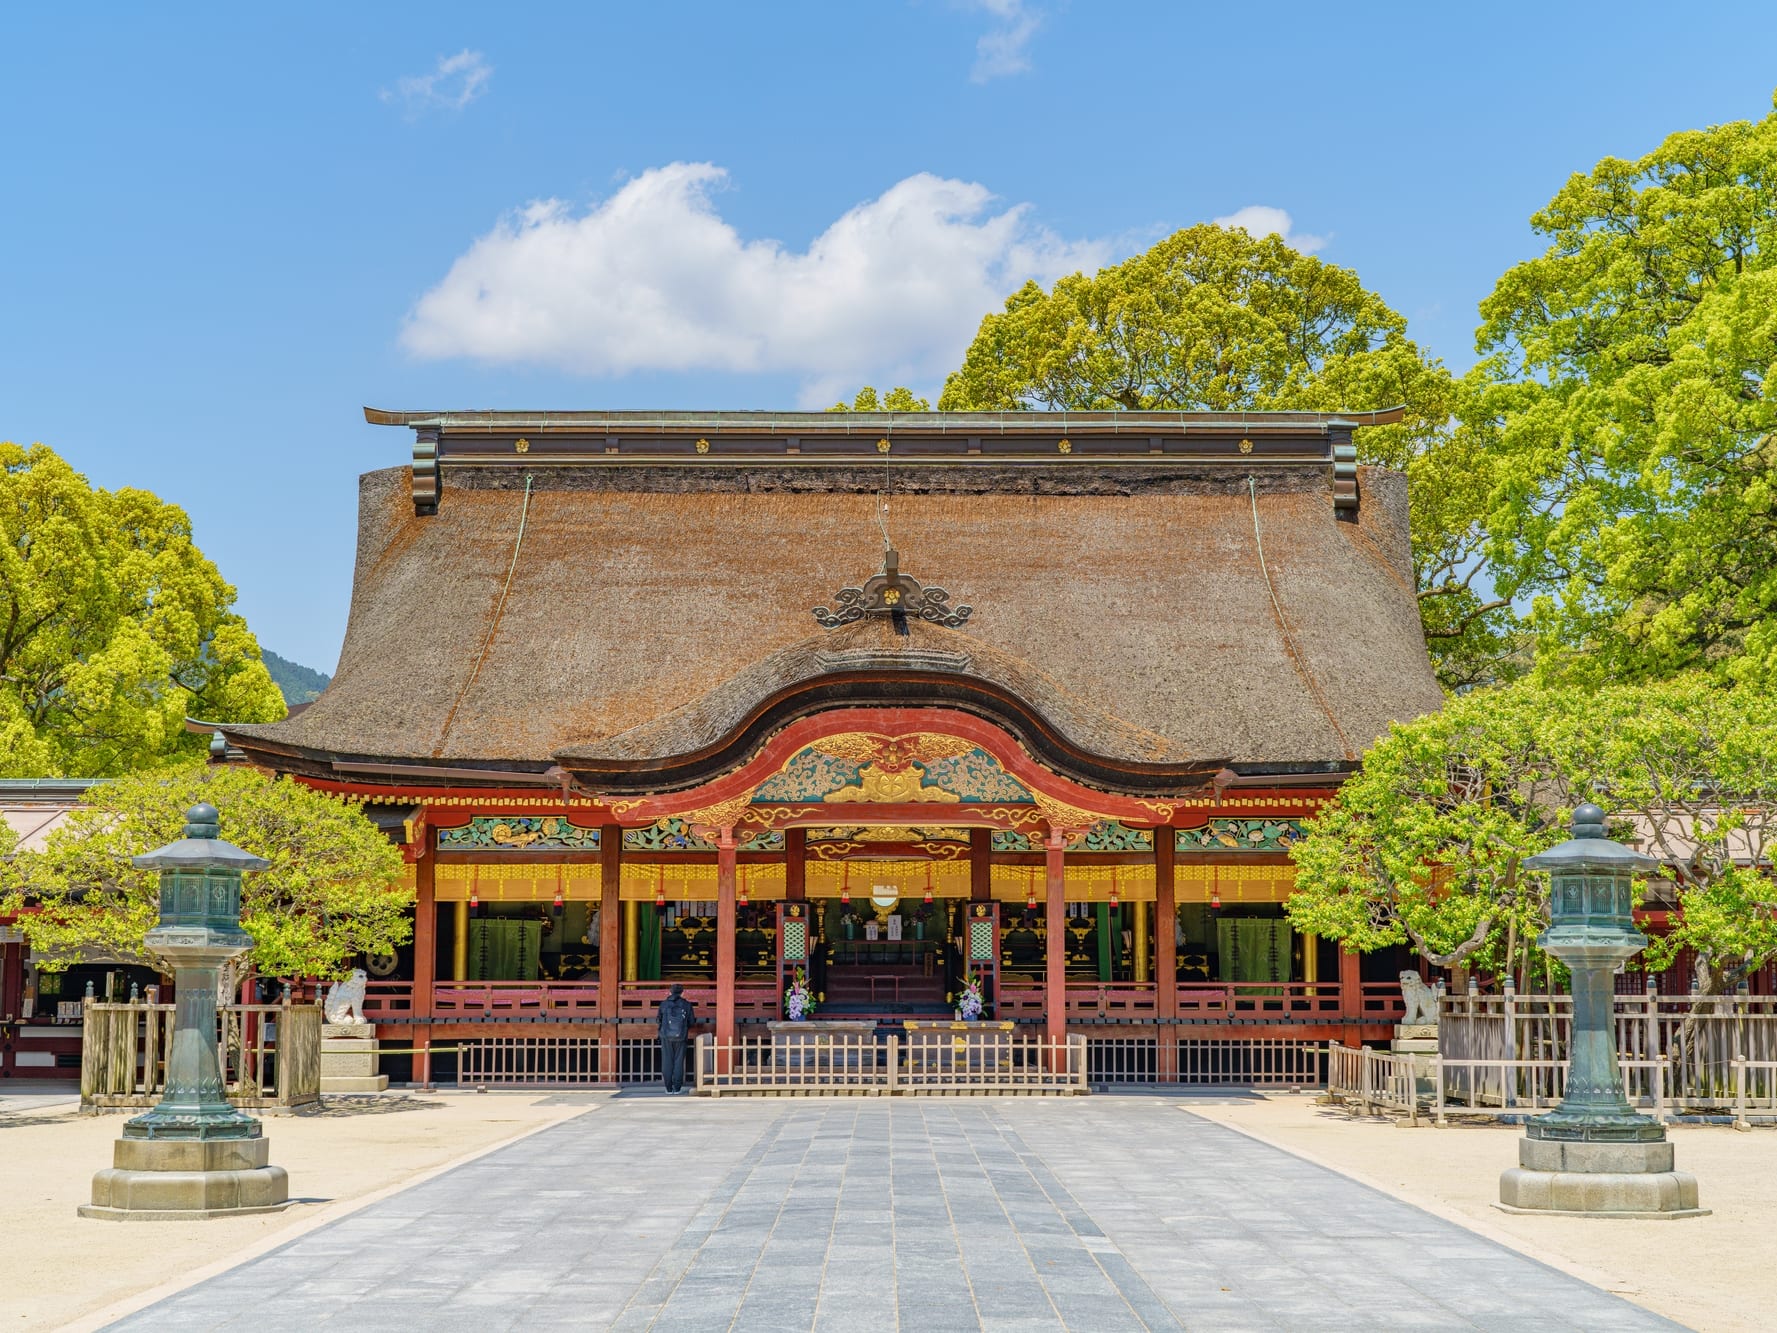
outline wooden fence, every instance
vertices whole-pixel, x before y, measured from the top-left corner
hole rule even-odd
[[[238,1107],[287,1109],[319,1100],[322,1011],[320,1004],[231,1004],[218,1012],[217,1034],[218,1054],[228,1100]],[[90,1000],[84,1004],[81,1091],[82,1109],[150,1107],[164,1094],[173,1036],[175,1004],[152,1001],[109,1003]]]
[[[879,1037],[872,1033],[780,1034],[720,1043],[708,1034],[697,1037],[694,1067],[696,1091],[701,1094],[837,1095],[1075,1094],[1088,1092],[1086,1040],[1078,1034],[1058,1043],[998,1030],[978,1033],[914,1032]]]
[[[1638,1105],[1682,1111],[1727,1111],[1740,1099],[1756,1105],[1777,1099],[1777,997],[1740,994],[1708,997],[1660,995],[1651,991],[1616,996],[1616,1042],[1628,1097]],[[1502,994],[1451,994],[1440,1000],[1438,1033],[1443,1092],[1449,1103],[1479,1110],[1547,1106],[1557,1103],[1569,1048],[1572,1002],[1569,995],[1518,995],[1508,986]]]
[[[1381,1111],[1398,1111],[1406,1114],[1412,1124],[1417,1125],[1419,1116],[1418,1074],[1413,1056],[1360,1047],[1349,1047],[1329,1042],[1327,1049],[1327,1096],[1336,1103],[1347,1104],[1367,1115]]]

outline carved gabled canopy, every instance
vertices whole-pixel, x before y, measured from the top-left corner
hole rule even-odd
[[[836,592],[833,610],[823,606],[813,608],[813,615],[824,628],[831,629],[863,619],[867,616],[890,617],[902,615],[958,629],[968,621],[973,608],[966,604],[951,607],[949,591],[935,586],[926,586],[899,571],[897,550],[885,548],[883,570],[860,587],[845,587]]]

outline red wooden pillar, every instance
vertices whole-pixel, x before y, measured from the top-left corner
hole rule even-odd
[[[1045,987],[1046,1037],[1052,1046],[1066,1042],[1065,980],[1067,937],[1065,914],[1064,836],[1061,830],[1052,828],[1045,844],[1046,892],[1046,964]]]
[[[806,901],[806,828],[792,828],[786,831],[786,901]]]
[[[1176,1083],[1178,1071],[1178,997],[1176,943],[1177,916],[1175,896],[1176,882],[1175,874],[1176,836],[1171,826],[1154,829],[1155,848],[1156,896],[1154,909],[1157,1042],[1156,1078],[1163,1083]]]
[[[970,832],[970,897],[972,901],[992,901],[991,855],[992,830],[988,828],[972,828]]]
[[[22,1015],[24,945],[20,942],[0,942],[0,1022],[12,1023]]]
[[[618,1023],[620,1011],[622,905],[620,901],[622,830],[617,824],[602,826],[600,837],[601,892],[598,948],[599,970],[598,1009],[600,1020],[599,1078],[601,1082],[616,1084],[618,1071]]]
[[[737,844],[731,827],[720,828],[717,849],[717,941],[716,970],[717,976],[716,1039],[718,1044],[727,1045],[735,1040],[736,890],[736,860]]]
[[[414,1080],[425,1088],[431,1084],[430,1044],[434,1002],[434,984],[437,968],[437,909],[435,895],[435,858],[422,846],[415,868],[416,884],[412,1013],[414,1025]]]
[[[1347,1047],[1361,1046],[1361,1025],[1363,1017],[1363,1001],[1361,985],[1360,956],[1355,952],[1341,948],[1339,956],[1340,1008],[1344,1031],[1343,1042]]]

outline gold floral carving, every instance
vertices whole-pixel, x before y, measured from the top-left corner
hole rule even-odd
[[[975,748],[975,743],[958,737],[923,732],[897,736],[874,733],[841,733],[812,742],[810,747],[821,754],[861,764],[857,780],[824,796],[825,803],[959,803],[960,797],[955,793],[925,782],[921,766],[943,759],[963,755]]]
[[[966,845],[951,842],[939,843],[922,841],[914,844],[916,848],[924,852],[934,860],[943,861],[956,861],[965,858],[970,851]]]
[[[1033,790],[1033,798],[1049,824],[1056,829],[1071,832],[1088,830],[1103,817]]]
[[[748,811],[754,790],[750,789],[740,795],[684,814],[682,818],[694,829],[732,829]]]
[[[813,742],[808,747],[822,754],[859,763],[874,763],[890,769],[901,769],[912,763],[929,763],[941,759],[958,757],[976,748],[974,742],[958,737],[926,732],[897,736],[868,732],[839,733]]]
[[[856,840],[862,842],[892,843],[911,842],[915,840],[917,835],[913,827],[886,825],[864,828],[856,836]]]
[[[942,788],[925,784],[923,770],[917,771],[910,766],[892,770],[868,763],[860,769],[857,782],[837,789],[823,797],[827,803],[881,803],[885,804],[922,803],[959,803],[960,795]]]

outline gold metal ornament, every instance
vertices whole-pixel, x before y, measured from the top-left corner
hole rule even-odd
[[[1242,454],[1250,454],[1253,450],[1253,444],[1250,439],[1242,438],[1239,443],[1239,449]]]
[[[1066,438],[1062,438],[1058,443],[1057,447],[1059,452],[1063,454],[1070,454],[1072,448],[1071,441]]]
[[[527,453],[530,446],[528,439],[521,437],[515,441],[514,447],[516,452],[522,454]]]
[[[695,443],[695,449],[698,454],[708,454],[710,447],[709,442],[703,438],[699,438]]]
[[[877,451],[884,454],[890,453],[891,447],[891,443],[887,438],[879,439],[876,445]]]

